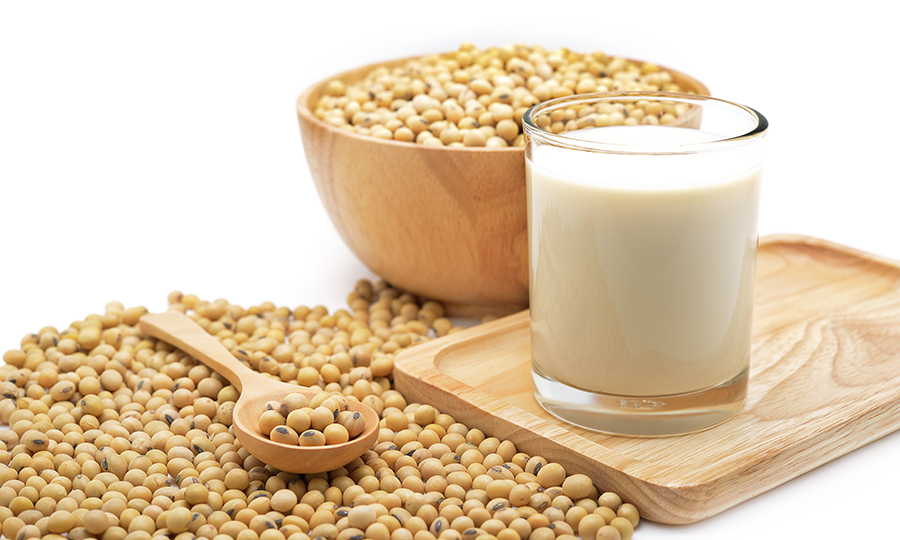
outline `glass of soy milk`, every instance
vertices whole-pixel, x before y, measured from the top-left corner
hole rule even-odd
[[[701,430],[724,421],[740,408],[746,395],[750,352],[760,178],[767,119],[751,108],[707,96],[656,92],[620,92],[576,95],[545,102],[531,108],[525,115],[532,375],[535,399],[551,414],[582,427],[627,436],[662,436]]]

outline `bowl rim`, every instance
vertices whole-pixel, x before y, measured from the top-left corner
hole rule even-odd
[[[323,121],[314,115],[309,106],[309,99],[331,81],[337,79],[343,80],[349,76],[351,79],[360,74],[364,75],[378,67],[397,67],[408,61],[448,53],[441,53],[422,54],[378,62],[343,71],[320,80],[307,87],[298,97],[296,104],[298,116],[302,119],[330,132],[331,134],[345,136],[372,143],[425,151],[443,151],[480,153],[495,152],[524,152],[525,148],[512,146],[496,148],[480,147],[466,147],[430,146],[409,142],[384,139],[360,134],[336,127]],[[711,96],[709,89],[700,81],[695,78],[684,73],[653,62],[661,70],[669,72],[678,80],[688,80],[696,86],[697,94],[704,96]],[[623,58],[629,61],[642,64],[647,61],[633,59],[618,55],[607,55],[613,58]]]

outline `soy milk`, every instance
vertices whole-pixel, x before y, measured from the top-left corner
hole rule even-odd
[[[698,391],[723,383],[744,371],[749,363],[760,175],[757,165],[736,146],[725,151],[671,156],[599,154],[543,145],[534,149],[526,163],[529,220],[532,354],[534,371],[570,386],[591,392],[631,396],[660,396]],[[579,131],[571,136],[605,143],[646,145],[642,150],[657,151],[664,145],[706,143],[720,138],[694,129],[657,126],[616,126]]]

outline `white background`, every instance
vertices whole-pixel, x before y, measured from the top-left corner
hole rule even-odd
[[[293,308],[301,303],[339,309],[356,279],[372,275],[343,244],[321,206],[306,166],[294,110],[296,97],[307,86],[334,73],[381,60],[453,49],[466,40],[483,47],[514,42],[567,47],[655,61],[698,77],[716,96],[753,106],[770,119],[760,232],[790,232],[817,236],[900,260],[900,184],[896,166],[900,39],[885,3],[865,0],[843,4],[763,0],[738,10],[725,2],[401,2],[175,2],[5,3],[0,6],[0,350],[16,347],[21,337],[48,324],[63,328],[115,300],[160,311],[173,288],[211,300],[221,297],[246,306],[267,300]],[[900,435],[896,433],[702,523],[674,528],[642,523],[637,539],[788,538],[897,538]]]

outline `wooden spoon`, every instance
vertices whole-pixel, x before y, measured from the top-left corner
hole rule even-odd
[[[314,473],[331,471],[347,464],[366,452],[377,439],[379,420],[377,413],[369,407],[357,401],[350,401],[348,410],[361,412],[365,418],[365,427],[362,434],[346,443],[316,447],[293,446],[273,441],[260,431],[258,424],[259,417],[266,409],[265,404],[269,401],[281,401],[287,394],[301,392],[311,399],[318,391],[272,379],[261,374],[242,364],[215,338],[206,332],[190,318],[178,311],[169,311],[164,313],[144,315],[140,321],[141,330],[148,335],[170,344],[199,360],[223,376],[237,388],[240,394],[233,411],[233,425],[236,436],[244,448],[261,461],[283,471],[298,473]]]

